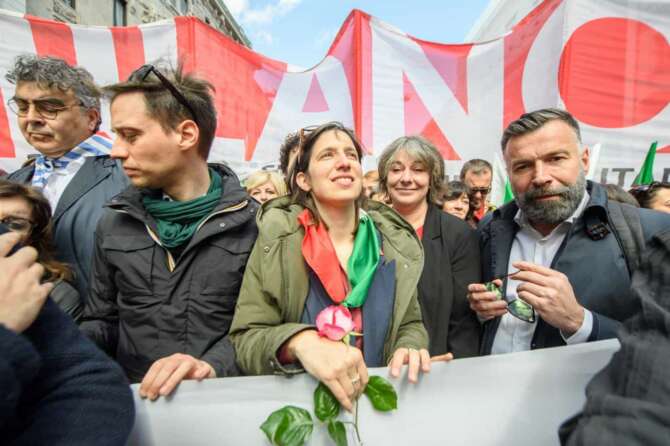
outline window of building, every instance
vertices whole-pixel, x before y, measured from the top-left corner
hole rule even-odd
[[[64,0],[63,2],[67,5],[73,9],[75,9],[75,0]]]
[[[126,26],[127,24],[126,4],[126,0],[114,0],[113,23],[116,26]]]
[[[178,3],[178,8],[180,13],[183,14],[187,14],[188,12],[188,0],[179,0]]]

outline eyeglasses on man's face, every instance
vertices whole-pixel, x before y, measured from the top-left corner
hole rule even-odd
[[[52,120],[56,119],[59,113],[74,107],[82,106],[83,104],[79,103],[67,104],[61,100],[56,98],[49,98],[30,100],[18,97],[12,97],[7,103],[9,109],[17,115],[21,117],[25,117],[29,115],[31,105],[33,106],[36,113],[45,120]]]
[[[470,190],[472,195],[477,195],[475,194],[480,193],[482,195],[486,195],[491,191],[491,187],[471,187]]]
[[[29,219],[22,218],[20,217],[8,216],[0,219],[0,223],[4,224],[10,231],[25,234],[30,232],[32,228],[33,224]]]
[[[156,76],[165,88],[172,94],[174,98],[190,112],[195,122],[198,123],[198,117],[194,109],[186,98],[169,79],[151,64],[146,64],[137,69],[129,76],[128,80],[135,82],[144,82],[151,72]]]

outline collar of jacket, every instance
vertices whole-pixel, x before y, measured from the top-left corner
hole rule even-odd
[[[422,245],[412,226],[403,219],[399,214],[389,207],[379,202],[368,200],[364,208],[374,222],[377,229],[382,235],[385,243],[391,244],[394,248],[409,260],[414,261],[422,260],[423,252]],[[302,230],[297,218],[304,208],[297,204],[292,204],[290,196],[284,196],[269,201],[263,204],[256,217],[259,230],[264,236],[265,241],[269,241],[288,236]]]
[[[442,226],[441,219],[458,218],[444,212],[438,207],[435,204],[429,203],[423,227],[423,239],[425,240],[438,239],[442,237]]]
[[[219,202],[212,212],[212,214],[220,212],[228,209],[233,209],[238,206],[241,209],[247,206],[250,200],[246,192],[242,187],[236,174],[228,167],[221,164],[212,163],[207,164],[221,175],[223,193]],[[155,231],[156,230],[154,220],[148,213],[144,207],[142,201],[143,195],[148,191],[145,189],[139,189],[131,185],[122,192],[110,200],[105,206],[114,210],[126,213],[148,225]],[[256,206],[252,206],[255,212]],[[249,218],[244,218],[245,222]]]

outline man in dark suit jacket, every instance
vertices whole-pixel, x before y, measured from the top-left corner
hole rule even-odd
[[[91,76],[84,68],[70,66],[62,59],[26,55],[17,57],[14,67],[6,76],[7,80],[16,85],[15,95],[8,102],[10,109],[16,113],[19,126],[26,141],[41,154],[7,177],[11,180],[30,184],[41,189],[53,208],[54,238],[58,259],[73,267],[75,279],[75,285],[85,302],[88,296],[90,267],[92,262],[95,228],[102,213],[102,205],[130,184],[119,163],[107,156],[113,142],[97,132],[100,124],[100,93]]]
[[[502,299],[482,284],[471,284],[468,289],[470,305],[484,324],[482,354],[503,353],[613,338],[621,322],[639,311],[639,306],[630,295],[630,277],[637,261],[626,248],[628,240],[620,228],[637,229],[639,238],[648,240],[657,232],[670,226],[670,215],[608,202],[605,188],[584,179],[589,166],[589,150],[582,146],[578,122],[568,113],[557,109],[544,109],[525,114],[510,124],[503,134],[502,147],[509,177],[516,199],[486,217],[479,226],[483,281],[493,281],[501,287]]]

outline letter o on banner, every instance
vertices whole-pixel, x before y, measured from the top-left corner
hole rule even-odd
[[[638,20],[611,17],[593,20],[585,23],[573,32],[562,51],[558,76],[558,84],[561,97],[567,109],[580,121],[599,128],[620,128],[629,127],[650,120],[664,109],[670,100],[670,47],[664,36],[656,29]]]

